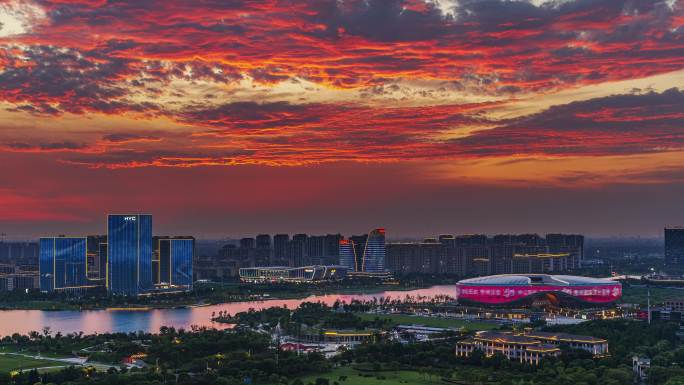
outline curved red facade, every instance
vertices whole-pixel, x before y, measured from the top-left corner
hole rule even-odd
[[[458,302],[470,302],[494,305],[500,305],[520,301],[532,296],[549,293],[550,294],[558,294],[571,297],[582,302],[593,304],[605,304],[613,302],[620,298],[622,294],[622,288],[620,283],[596,285],[572,285],[568,286],[546,285],[482,285],[478,284],[458,283],[456,288]]]

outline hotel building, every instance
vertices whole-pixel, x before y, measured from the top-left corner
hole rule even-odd
[[[468,357],[476,350],[482,351],[486,357],[490,357],[497,353],[503,354],[506,358],[523,363],[538,365],[543,358],[548,357],[555,357],[561,354],[560,348],[554,345],[543,343],[536,339],[530,337],[498,332],[482,331],[477,333],[474,337],[457,342],[456,347],[456,355],[459,357]]]
[[[456,345],[456,355],[460,357],[467,357],[475,350],[481,350],[488,358],[498,352],[512,360],[537,365],[542,358],[552,356],[558,356],[561,352],[560,347],[564,346],[574,349],[585,350],[597,358],[608,354],[608,342],[603,339],[589,336],[575,335],[564,333],[529,331],[523,334],[516,334],[501,332],[481,331],[476,333],[474,337],[459,341]]]

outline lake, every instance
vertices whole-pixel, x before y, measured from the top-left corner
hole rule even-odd
[[[214,312],[225,311],[232,315],[252,308],[257,310],[272,307],[281,307],[286,306],[291,309],[298,307],[303,302],[320,302],[331,305],[337,300],[349,303],[353,300],[371,300],[375,298],[387,298],[404,299],[407,295],[430,297],[441,295],[455,296],[455,285],[440,285],[427,288],[405,291],[386,291],[370,293],[314,295],[300,299],[275,299],[229,303],[200,307],[169,309],[133,310],[52,311],[30,310],[10,310],[0,311],[0,336],[10,335],[14,333],[27,334],[31,331],[40,331],[48,325],[53,334],[59,332],[63,334],[83,332],[87,334],[113,332],[157,332],[161,326],[190,329],[191,325],[220,328],[227,325],[210,321]]]

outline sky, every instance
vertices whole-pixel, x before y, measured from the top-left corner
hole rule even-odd
[[[684,225],[684,0],[260,0],[135,0],[0,0],[0,232],[17,239],[43,235],[104,233],[106,213],[153,213],[155,232],[211,238],[281,232],[354,234],[385,226],[389,238],[429,236],[442,233],[578,232],[591,236],[658,236],[665,225]]]

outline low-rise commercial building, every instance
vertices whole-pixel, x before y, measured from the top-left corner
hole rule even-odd
[[[293,267],[259,267],[239,268],[239,275],[242,282],[310,282],[343,279],[347,274],[347,268],[342,266],[331,266],[313,265],[315,266]]]
[[[380,336],[385,333],[375,330],[356,330],[325,329],[321,330],[315,330],[306,332],[300,336],[304,341],[312,343],[336,344],[343,345],[354,345],[368,342],[375,341],[376,337]]]

